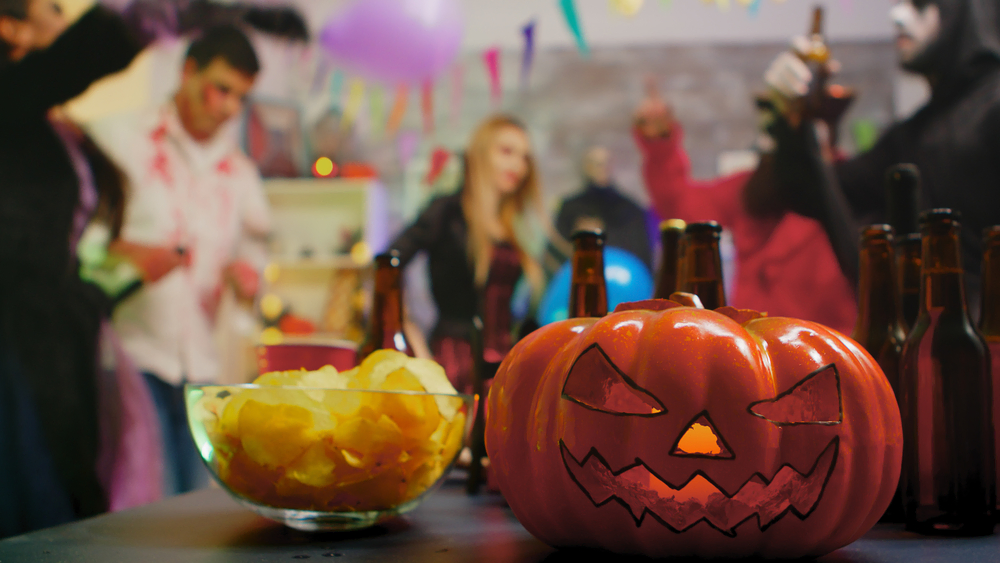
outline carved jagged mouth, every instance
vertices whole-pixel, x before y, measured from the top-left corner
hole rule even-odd
[[[595,506],[600,507],[615,500],[628,511],[637,526],[641,526],[647,514],[674,532],[682,532],[703,520],[726,536],[736,537],[736,529],[742,522],[757,516],[759,529],[764,530],[790,512],[803,521],[816,508],[835,467],[839,451],[839,438],[833,438],[808,473],[803,474],[789,465],[782,466],[769,481],[757,472],[732,495],[726,493],[701,471],[696,472],[688,481],[679,487],[667,483],[638,458],[634,464],[612,471],[605,459],[593,448],[579,462],[560,439],[560,446],[563,460],[569,474]]]

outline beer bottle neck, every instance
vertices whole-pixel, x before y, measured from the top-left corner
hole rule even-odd
[[[913,327],[920,308],[921,265],[922,259],[922,241],[919,234],[912,234],[896,240],[896,264],[897,290],[900,300],[900,311],[904,324],[904,331],[908,332]]]
[[[941,310],[952,313],[960,311],[967,316],[967,311],[963,283],[963,271],[961,266],[959,240],[956,227],[945,230],[941,229],[931,229],[925,230],[922,243],[921,286],[921,314],[933,310]]]
[[[982,287],[983,291],[981,305],[981,315],[980,324],[983,333],[992,336],[1000,336],[1000,236],[996,236],[985,241],[982,268]],[[994,361],[1000,362],[1000,357]]]
[[[393,267],[381,267],[375,271],[375,286],[371,319],[372,325],[371,334],[384,334],[388,332],[396,332],[402,330],[403,318],[401,276],[401,269]]]
[[[683,231],[676,229],[662,229],[661,234],[661,263],[654,298],[666,299],[678,289],[678,270],[681,257],[681,249],[683,238]]]
[[[607,314],[608,309],[604,271],[603,248],[603,240],[593,237],[578,237],[575,241],[575,250],[573,255],[569,310],[568,314],[569,318],[590,317],[601,317]]]
[[[900,320],[897,299],[897,293],[894,289],[894,276],[893,253],[890,241],[886,238],[866,240],[861,250],[859,267],[858,316],[854,333],[859,336],[866,335],[876,332],[884,333],[893,330]]]
[[[702,238],[689,237],[685,244],[685,258],[683,291],[698,295],[706,309],[714,309],[726,305],[723,283],[723,275],[718,237]]]

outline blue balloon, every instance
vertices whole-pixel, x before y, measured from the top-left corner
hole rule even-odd
[[[650,299],[654,291],[654,282],[651,274],[643,262],[627,251],[613,247],[605,247],[604,252],[605,277],[608,296],[608,308],[610,312],[620,303]],[[538,322],[543,325],[566,319],[568,315],[571,272],[571,262],[565,262],[549,283],[539,305]]]
[[[523,274],[516,284],[511,299],[511,311],[513,320],[517,322],[523,321],[528,315],[530,311],[531,301],[531,287],[526,278]]]

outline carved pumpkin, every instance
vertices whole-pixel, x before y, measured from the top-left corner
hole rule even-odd
[[[888,381],[869,354],[849,338],[819,324],[726,307],[711,311],[662,300],[624,304],[604,318],[572,319],[545,326],[521,341],[508,355],[494,379],[487,410],[486,443],[496,481],[520,522],[535,536],[555,547],[594,547],[649,556],[764,557],[819,556],[855,541],[874,525],[890,502],[899,476],[902,448],[901,417]]]

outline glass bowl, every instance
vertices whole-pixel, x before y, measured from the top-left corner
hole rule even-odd
[[[414,509],[432,491],[441,484],[461,449],[471,421],[472,396],[401,391],[307,388],[297,386],[227,385],[187,384],[185,390],[189,426],[200,454],[215,479],[233,498],[263,516],[303,531],[332,531],[364,528]]]

